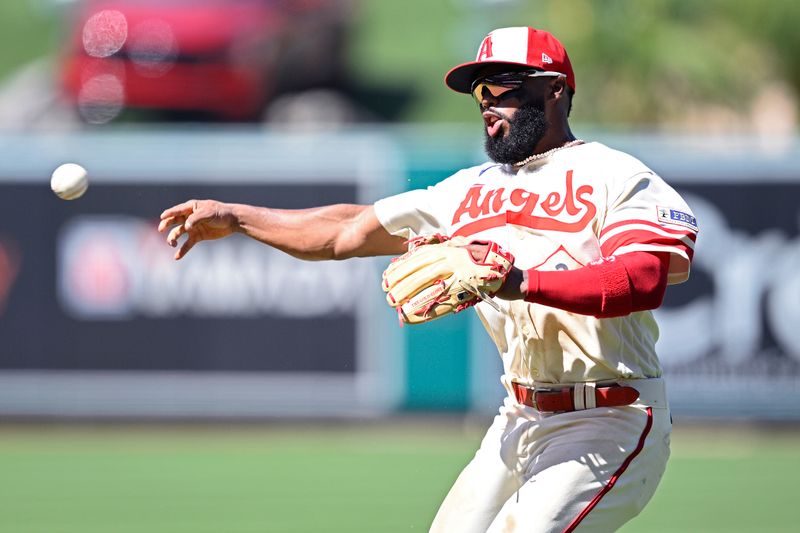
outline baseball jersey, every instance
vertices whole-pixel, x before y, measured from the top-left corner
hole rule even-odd
[[[407,192],[378,201],[373,208],[380,222],[390,233],[408,238],[433,233],[495,241],[514,255],[516,268],[548,271],[577,269],[601,258],[636,251],[670,252],[668,283],[679,283],[687,280],[698,228],[693,214],[679,194],[637,158],[594,142],[557,150],[548,157],[525,166],[517,172],[507,165],[488,163],[460,171],[432,187]],[[627,316],[601,319],[524,301],[496,300],[502,310],[498,311],[483,302],[474,307],[499,351],[504,364],[503,384],[510,390],[511,380],[525,384],[564,383],[659,377],[662,371],[654,348],[659,330],[650,311],[635,312]]]

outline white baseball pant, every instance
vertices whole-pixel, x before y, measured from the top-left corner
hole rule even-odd
[[[669,455],[671,420],[662,379],[617,381],[640,390],[640,398],[631,406],[600,408],[560,413],[542,413],[508,398],[484,438],[474,458],[461,473],[442,504],[430,529],[431,533],[565,532],[569,531],[610,532],[616,530],[639,513],[651,498],[663,475]]]

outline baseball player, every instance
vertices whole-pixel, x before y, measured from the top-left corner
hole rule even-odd
[[[474,239],[468,251],[477,261],[491,250],[505,250],[513,262],[493,296],[485,295],[474,307],[502,357],[505,372],[501,380],[508,394],[472,461],[463,470],[434,518],[430,531],[451,533],[490,532],[613,531],[638,514],[653,495],[668,462],[671,421],[660,364],[654,348],[659,332],[650,310],[660,306],[667,286],[687,280],[697,231],[696,220],[682,198],[654,172],[632,156],[574,136],[567,122],[577,83],[566,50],[550,33],[532,28],[516,27],[493,30],[480,43],[476,60],[453,67],[444,80],[452,90],[473,96],[484,121],[486,151],[492,161],[458,172],[434,186],[383,199],[370,206],[340,205],[293,211],[193,200],[165,210],[159,228],[173,247],[185,233],[186,239],[174,255],[179,260],[198,242],[240,232],[302,259],[343,259],[348,257],[404,254],[407,240],[433,234]]]

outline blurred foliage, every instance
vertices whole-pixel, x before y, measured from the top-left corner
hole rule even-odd
[[[474,120],[474,105],[469,97],[455,97],[442,83],[444,74],[455,64],[472,60],[481,38],[495,27],[532,25],[552,31],[567,47],[576,70],[577,90],[573,121],[623,127],[659,124],[669,127],[704,127],[717,123],[722,128],[749,128],[758,120],[773,120],[795,127],[800,80],[800,30],[800,2],[793,0],[438,0],[354,0],[348,75],[358,82],[412,92],[416,99],[404,108],[399,120],[418,122],[461,122]],[[65,17],[64,3],[51,0],[18,0],[0,3],[0,29],[6,46],[0,48],[0,79],[33,58],[58,52],[59,19]]]
[[[584,122],[625,125],[660,124],[685,126],[689,122],[700,123],[720,119],[727,125],[746,122],[758,97],[777,93],[795,101],[800,90],[800,30],[800,3],[795,0],[705,0],[473,0],[378,2],[362,1],[362,13],[353,54],[354,65],[363,76],[394,80],[397,84],[413,84],[422,96],[407,118],[416,121],[460,121],[474,116],[474,106],[468,97],[454,99],[441,82],[445,71],[459,63],[472,60],[482,37],[495,27],[530,25],[550,30],[563,42],[570,54],[578,81],[573,119]]]
[[[0,3],[0,34],[2,38],[2,46],[0,46],[0,81],[28,62],[55,52],[58,48],[57,38],[59,25],[58,14],[61,12],[54,9],[48,9],[40,2],[33,2],[26,0],[11,0]]]

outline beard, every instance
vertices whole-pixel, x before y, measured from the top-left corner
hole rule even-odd
[[[493,138],[484,130],[486,136],[485,145],[485,150],[490,159],[500,164],[513,164],[523,160],[533,154],[535,147],[545,135],[547,128],[547,121],[545,117],[543,100],[528,103],[519,107],[514,115],[513,119],[506,119],[509,128],[508,135],[499,134]]]

